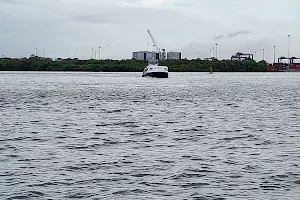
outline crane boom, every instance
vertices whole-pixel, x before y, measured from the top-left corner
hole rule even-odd
[[[156,41],[150,31],[149,29],[148,32],[148,33],[156,49],[159,54],[160,52],[160,48],[158,46]]]

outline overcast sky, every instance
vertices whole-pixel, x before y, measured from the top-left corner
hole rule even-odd
[[[82,59],[91,58],[93,49],[98,50],[98,46],[102,47],[102,58],[109,58],[116,59],[131,58],[132,51],[143,50],[152,50],[151,41],[146,33],[149,28],[160,46],[168,51],[182,51],[183,57],[192,58],[198,57],[203,58],[209,56],[209,51],[218,42],[218,54],[220,58],[228,58],[233,54],[239,51],[252,53],[257,52],[257,60],[262,59],[262,51],[264,47],[266,59],[271,62],[273,58],[273,46],[276,45],[277,56],[288,56],[288,35],[291,34],[291,55],[300,57],[300,11],[300,0],[251,0],[247,1],[239,0],[0,0],[0,54],[10,57],[27,57],[34,53],[37,46],[39,55],[43,55],[44,48],[48,56],[55,58],[77,57]]]

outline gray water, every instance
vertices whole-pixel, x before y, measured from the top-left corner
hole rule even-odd
[[[300,199],[300,73],[216,73],[212,75],[205,73],[171,73],[168,79],[141,78],[141,73],[60,73],[0,72],[0,199],[199,199],[203,200],[224,199]]]

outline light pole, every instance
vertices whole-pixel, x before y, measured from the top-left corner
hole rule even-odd
[[[92,60],[94,56],[94,49],[92,49]]]
[[[257,52],[255,50],[254,55],[254,59],[256,62],[256,54]]]
[[[101,50],[104,49],[105,50],[111,46],[109,45],[105,46],[107,45],[103,46],[99,46],[99,58],[97,59],[101,60],[102,53]],[[154,44],[153,47],[155,46]]]
[[[212,58],[212,52],[211,54],[212,50],[210,48],[210,58]]]
[[[110,48],[110,45],[107,45],[107,48]]]
[[[99,46],[99,55],[98,59],[101,60],[101,46]]]
[[[38,48],[36,46],[35,51],[35,55],[37,58],[38,54]]]
[[[263,49],[263,62],[265,59],[265,49]]]
[[[288,67],[290,70],[290,42],[291,38],[290,40],[291,36],[289,33],[288,38]]]
[[[214,58],[215,54],[214,56],[215,51],[215,47],[212,47],[213,51],[212,58]]]
[[[214,44],[216,45],[216,59],[218,59],[218,43]]]
[[[275,45],[273,46],[274,50],[274,59],[273,64],[275,64],[276,60],[276,46]]]

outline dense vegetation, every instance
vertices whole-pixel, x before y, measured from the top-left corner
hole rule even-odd
[[[169,67],[169,71],[178,72],[209,72],[211,67],[215,72],[262,72],[267,71],[267,63],[264,61],[258,62],[258,63],[252,60],[235,61],[229,60],[214,60],[210,61],[206,60],[197,59],[195,60],[166,60],[161,62],[162,65],[165,65]]]
[[[138,61],[133,59],[123,60],[90,60],[68,59],[60,59],[55,61],[49,58],[29,57],[31,58],[14,59],[8,58],[4,58],[0,59],[0,71],[84,71],[101,72],[99,71],[108,72],[141,72],[147,65],[147,61]],[[215,60],[211,61],[198,59],[192,60],[182,59],[184,60],[169,60],[161,61],[159,65],[164,65],[168,66],[170,72],[208,72],[212,66],[213,71],[222,72],[261,72],[267,70],[267,63],[263,61],[259,62],[258,63],[252,60],[237,61],[225,60]]]

